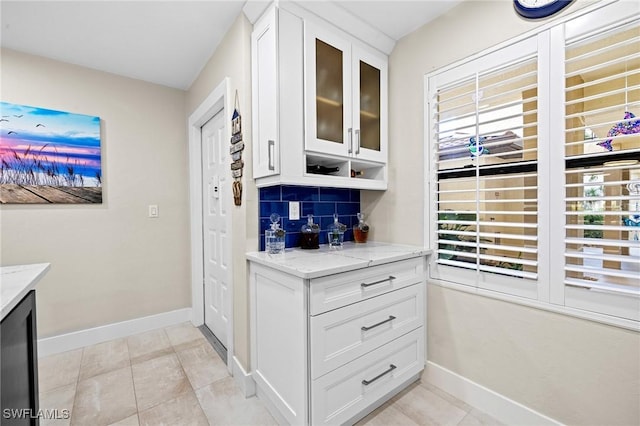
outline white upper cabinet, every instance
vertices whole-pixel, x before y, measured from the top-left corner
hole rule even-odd
[[[308,10],[290,3],[273,4],[254,24],[252,39],[253,171],[258,187],[281,184],[385,190],[387,186],[388,106],[388,59],[386,55],[322,20]]]
[[[252,72],[252,78],[254,86],[253,99],[254,110],[253,119],[254,138],[256,142],[253,149],[254,179],[279,174],[280,170],[279,161],[280,157],[276,144],[278,128],[277,123],[278,110],[277,105],[277,34],[276,9],[271,9],[263,19],[256,23],[252,36],[252,61],[253,65]]]
[[[339,155],[368,160],[385,162],[387,138],[386,133],[387,87],[387,58],[383,55],[359,46],[355,40],[326,25],[308,22],[305,27],[306,89],[305,93],[306,115],[306,147],[307,151]]]

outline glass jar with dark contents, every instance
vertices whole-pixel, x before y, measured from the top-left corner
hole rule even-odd
[[[309,214],[308,217],[308,222],[301,227],[301,249],[319,249],[319,233],[320,229],[319,225],[313,222],[313,215]]]
[[[367,241],[369,229],[369,225],[364,222],[364,215],[361,213],[357,213],[357,217],[359,222],[353,226],[354,241],[357,243],[366,243]]]

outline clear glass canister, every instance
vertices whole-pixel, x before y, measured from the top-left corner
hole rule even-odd
[[[328,231],[328,241],[330,249],[339,249],[343,248],[344,234],[346,230],[346,226],[338,221],[338,215],[334,213],[334,223],[329,226]]]
[[[275,213],[270,215],[271,224],[271,228],[265,231],[265,251],[270,254],[279,254],[284,253],[285,245],[285,230],[280,228],[279,222],[280,218],[279,214]]]
[[[368,238],[369,226],[364,220],[364,215],[361,213],[357,213],[357,217],[359,222],[353,226],[354,241],[357,243],[366,243]]]
[[[313,216],[311,214],[307,216],[308,220],[306,224],[301,227],[301,249],[319,249],[319,233],[320,229],[319,225],[313,222]]]

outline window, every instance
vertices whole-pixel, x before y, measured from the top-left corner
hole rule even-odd
[[[640,294],[640,163],[640,118],[634,117],[634,111],[640,116],[640,26],[637,21],[574,37],[566,41],[565,56],[565,259],[565,305],[640,320],[638,301]],[[592,138],[584,137],[588,128]]]
[[[623,320],[640,321],[640,23],[640,16],[633,16],[624,4],[614,3],[556,25],[549,24],[533,35],[426,76],[427,93],[426,136],[428,144],[429,218],[428,239],[434,251],[430,267],[431,279],[528,298],[538,302],[618,317]]]
[[[442,279],[501,291],[506,286],[509,292],[531,297],[535,297],[538,274],[537,148],[538,142],[537,107],[538,75],[537,44],[535,38],[517,44],[509,53],[486,57],[466,64],[451,78],[433,79],[430,96],[434,159],[435,205],[437,256],[434,272]],[[488,280],[486,274],[494,275]]]

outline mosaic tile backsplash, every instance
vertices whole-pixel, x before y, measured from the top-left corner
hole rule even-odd
[[[333,221],[333,214],[338,213],[340,222],[348,226],[344,236],[344,241],[353,241],[352,225],[358,223],[357,214],[360,210],[360,190],[333,188],[326,188],[282,185],[259,189],[260,250],[265,251],[264,231],[270,227],[269,216],[273,213],[278,213],[281,217],[281,227],[286,230],[285,242],[287,248],[300,247],[300,229],[307,221],[307,214],[313,214],[315,223],[319,224],[321,228],[319,238],[320,244],[326,244],[328,227]],[[300,201],[300,220],[289,220],[289,201]]]

